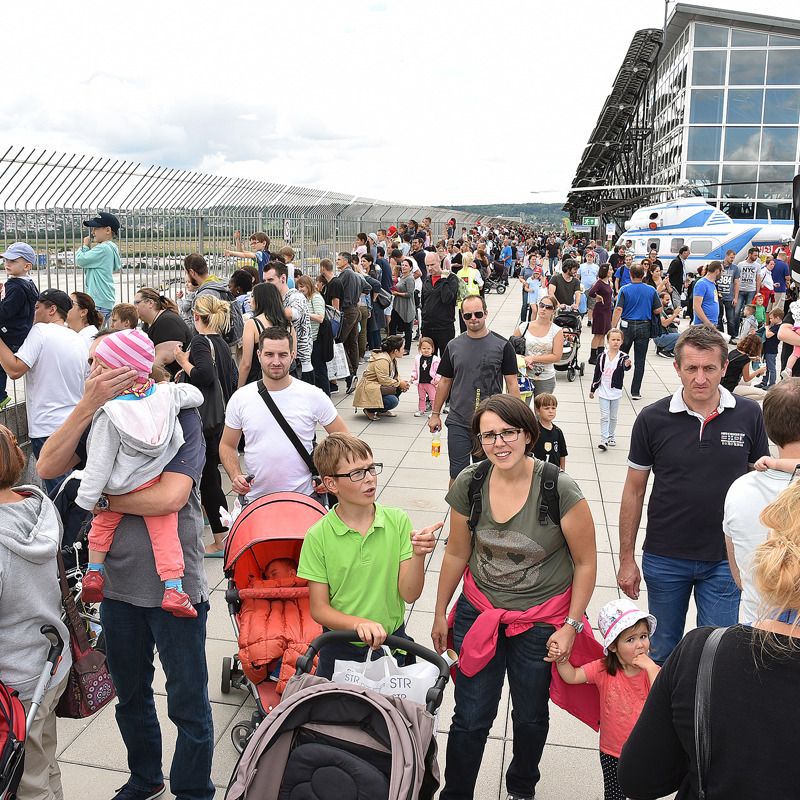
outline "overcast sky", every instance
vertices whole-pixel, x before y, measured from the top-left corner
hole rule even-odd
[[[289,2],[151,0],[103,5],[103,10],[90,11],[91,5],[33,0],[4,5],[4,30],[17,32],[5,48],[3,101],[0,105],[0,145],[34,146],[64,152],[111,156],[153,164],[315,187],[380,199],[425,204],[563,201],[585,145],[635,30],[663,26],[664,0],[568,0],[564,2],[509,0],[296,0]],[[758,13],[800,17],[789,0],[759,0]],[[752,0],[724,0],[725,8],[754,11]],[[532,190],[555,190],[550,194],[530,195]]]

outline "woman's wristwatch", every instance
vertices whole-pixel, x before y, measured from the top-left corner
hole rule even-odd
[[[573,619],[570,616],[566,616],[563,624],[572,626],[575,629],[576,633],[581,633],[584,627],[584,623]]]

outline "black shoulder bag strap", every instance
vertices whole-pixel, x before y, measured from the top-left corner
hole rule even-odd
[[[548,514],[555,525],[560,525],[560,499],[557,486],[559,475],[561,471],[558,466],[547,461],[542,461],[543,468],[541,486],[541,498],[538,517],[538,521],[540,525],[545,525]]]
[[[257,383],[259,394],[276,421],[307,466],[312,476],[316,476],[317,472],[311,455],[305,448],[300,440],[278,408],[261,378]]]
[[[695,693],[694,716],[695,750],[698,775],[698,797],[702,800],[707,799],[706,788],[711,756],[711,731],[710,727],[711,707],[711,693],[713,666],[718,646],[723,635],[727,630],[726,626],[715,629],[710,635],[703,646],[700,659]]]

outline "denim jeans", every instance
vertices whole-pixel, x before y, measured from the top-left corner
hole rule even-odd
[[[601,442],[607,442],[614,437],[617,421],[620,402],[619,398],[612,400],[601,397],[598,397],[600,411],[601,433]]]
[[[548,276],[552,276],[557,266],[559,261],[558,257],[548,257]]]
[[[42,479],[45,486],[46,493],[52,498],[61,484],[72,470],[54,479]],[[37,460],[44,445],[49,437],[30,437],[31,448]]]
[[[728,561],[701,561],[661,556],[644,552],[642,559],[642,573],[647,586],[649,612],[655,616],[658,624],[652,639],[651,659],[662,665],[683,636],[689,599],[693,590],[697,609],[697,626],[729,626],[737,623],[741,592],[737,587],[732,577]]]
[[[208,602],[196,604],[197,618],[179,618],[160,608],[145,608],[106,598],[101,605],[101,620],[106,638],[108,664],[117,693],[116,720],[127,750],[128,764],[131,775],[127,785],[142,791],[153,791],[165,779],[162,770],[162,738],[153,698],[154,652],[156,647],[166,678],[168,715],[179,731],[170,772],[170,791],[181,800],[212,800],[216,791],[210,779],[214,741],[212,716],[207,687],[208,677],[205,649]]]
[[[627,327],[623,328],[624,338],[622,349],[628,354],[633,353],[634,367],[631,389],[631,395],[640,395],[650,334],[651,324],[650,320],[627,320]]]
[[[501,624],[495,655],[483,669],[472,677],[466,677],[459,668],[455,685],[455,709],[448,737],[445,772],[445,784],[440,800],[472,800],[487,738],[496,715],[506,672],[508,676],[512,701],[513,757],[506,774],[507,792],[520,797],[533,797],[540,775],[539,764],[549,730],[549,691],[551,676],[551,664],[543,660],[547,653],[546,642],[555,630],[552,626],[535,626],[518,635],[506,637],[505,626]],[[466,634],[479,615],[463,595],[457,601],[453,633],[455,650],[459,653]]]
[[[721,308],[720,320],[725,322],[728,334],[732,337],[736,337],[738,330],[736,323],[736,307],[732,300],[722,300],[720,304]]]
[[[672,351],[679,336],[679,332],[669,332],[653,339],[654,344],[661,350]]]
[[[744,291],[740,290],[735,310],[735,317],[734,321],[735,325],[735,331],[734,336],[738,336],[742,318],[744,306],[752,303],[755,295],[755,291]]]
[[[365,409],[371,413],[376,413],[389,411],[397,407],[399,403],[399,397],[395,394],[390,394],[386,395],[382,395],[383,403],[383,407],[378,408]]]
[[[765,377],[764,375],[763,381],[766,387],[770,387],[776,383],[777,379],[777,353],[768,353],[764,355],[767,371]]]

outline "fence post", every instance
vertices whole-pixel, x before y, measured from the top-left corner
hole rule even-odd
[[[204,221],[205,219],[203,214],[201,211],[199,218],[199,238],[198,251],[202,256],[204,253]]]
[[[300,255],[301,253],[300,262],[301,268],[305,269],[306,264],[305,243],[305,228],[306,216],[304,212],[301,219],[300,235],[301,233],[300,242]]]

